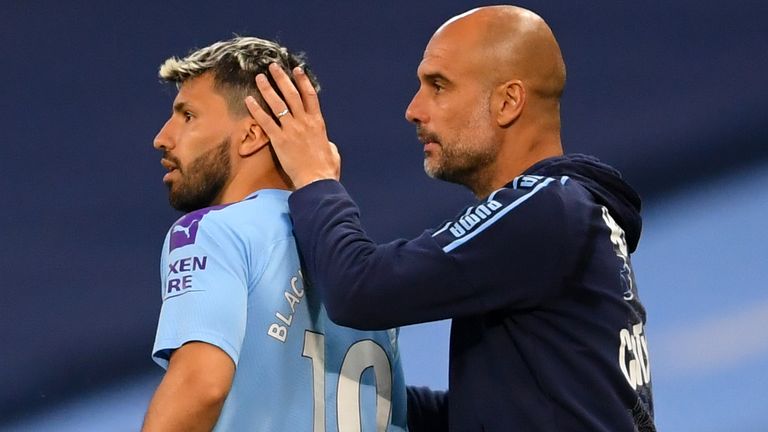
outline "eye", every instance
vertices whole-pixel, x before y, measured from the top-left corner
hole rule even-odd
[[[441,93],[444,89],[445,91],[445,86],[439,81],[433,81],[432,84],[433,90],[434,88],[435,93]]]
[[[191,121],[194,116],[193,115],[190,111],[185,111],[183,114],[185,121],[186,122],[187,122]]]

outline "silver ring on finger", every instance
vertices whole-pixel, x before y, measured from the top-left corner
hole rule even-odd
[[[284,116],[288,114],[289,114],[289,109],[285,108],[287,109],[285,109],[279,113],[276,114],[276,117],[279,119]]]

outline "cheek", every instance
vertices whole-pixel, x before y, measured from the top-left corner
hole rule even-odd
[[[200,154],[204,153],[208,145],[213,140],[204,133],[198,129],[194,128],[189,128],[180,134],[174,154],[179,159],[183,166],[187,166],[197,158]]]
[[[467,106],[471,108],[466,111],[464,120],[466,124],[476,130],[477,133],[485,133],[490,129],[491,125],[489,106],[486,104],[477,103],[477,101],[474,106]]]
[[[477,118],[477,101],[463,97],[451,95],[453,97],[443,99],[436,109],[437,114],[437,118],[442,126],[450,130],[459,131],[471,125],[475,125]]]

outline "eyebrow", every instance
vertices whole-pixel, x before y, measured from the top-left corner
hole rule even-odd
[[[173,106],[173,111],[176,113],[181,113],[185,112],[188,108],[188,104],[184,101],[176,102]]]
[[[452,83],[452,81],[450,80],[442,74],[438,72],[434,72],[432,73],[427,73],[423,75],[422,76],[422,80],[430,82],[441,81],[447,84]]]

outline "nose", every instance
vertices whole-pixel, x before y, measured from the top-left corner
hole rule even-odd
[[[157,134],[153,142],[153,147],[157,150],[162,150],[166,151],[172,149],[173,147],[172,141],[168,130],[171,120],[169,119]]]
[[[405,118],[410,122],[420,124],[426,123],[430,120],[427,115],[423,106],[421,95],[422,92],[420,88],[413,97],[411,101],[407,107],[405,113]]]

